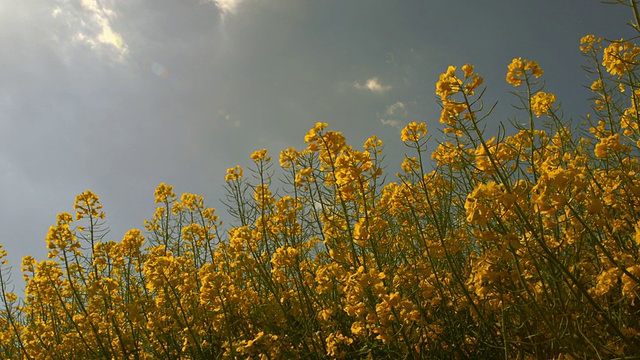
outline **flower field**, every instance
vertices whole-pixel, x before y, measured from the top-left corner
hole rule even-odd
[[[88,190],[75,198],[74,213],[61,213],[47,235],[48,259],[40,261],[28,256],[21,261],[26,293],[13,294],[6,266],[1,269],[0,359],[290,359],[294,358],[447,359],[611,359],[640,354],[640,48],[632,41],[603,39],[586,34],[578,45],[585,58],[585,72],[592,82],[586,126],[566,120],[554,94],[544,91],[544,70],[533,60],[517,58],[505,66],[507,83],[512,84],[516,116],[527,121],[502,124],[496,134],[487,134],[483,127],[491,118],[491,105],[483,103],[483,79],[470,64],[446,69],[434,88],[442,108],[440,120],[444,134],[433,151],[426,148],[430,137],[425,123],[409,122],[400,135],[409,152],[398,174],[385,173],[383,141],[372,135],[361,147],[351,147],[342,134],[319,122],[305,136],[306,149],[289,148],[273,156],[265,149],[254,152],[250,168],[232,167],[225,174],[226,204],[235,224],[224,234],[215,209],[206,206],[203,198],[195,194],[177,195],[171,185],[160,184],[155,191],[156,210],[142,230],[132,229],[119,241],[105,241],[105,217],[97,195]]]

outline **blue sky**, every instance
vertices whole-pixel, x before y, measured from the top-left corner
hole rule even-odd
[[[283,0],[0,0],[0,155],[0,238],[14,267],[14,279],[18,279],[19,258],[30,253],[41,259],[46,255],[45,236],[58,211],[72,212],[74,196],[90,188],[101,197],[111,231],[107,238],[119,240],[128,228],[143,226],[143,220],[153,215],[153,191],[161,181],[174,185],[176,193],[189,192],[204,195],[209,205],[220,207],[225,169],[236,164],[246,165],[253,150],[267,147],[273,155],[290,146],[302,147],[303,134],[318,121],[327,121],[332,129],[342,131],[353,146],[360,146],[367,137],[376,133],[386,143],[388,172],[393,176],[405,151],[399,139],[399,129],[410,121],[424,121],[437,139],[439,110],[433,90],[438,76],[449,65],[474,64],[488,87],[486,101],[499,103],[489,122],[496,123],[517,116],[509,86],[504,81],[507,63],[519,56],[536,60],[545,71],[547,91],[555,92],[567,115],[578,120],[589,111],[584,86],[590,83],[579,66],[584,63],[578,49],[580,37],[590,32],[613,40],[633,34],[626,25],[632,13],[622,6],[603,5],[597,1],[542,0],[538,1],[489,0],[485,1]]]

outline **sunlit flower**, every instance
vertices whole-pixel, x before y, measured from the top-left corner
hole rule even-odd
[[[596,44],[601,42],[603,40],[600,38],[596,40],[595,35],[591,34],[590,34],[583,36],[580,40],[580,51],[584,53],[588,53],[592,51],[594,49],[593,47],[594,43]]]
[[[280,154],[279,159],[279,163],[282,168],[290,168],[296,161],[299,154],[298,153],[293,146],[289,148],[281,151]]]
[[[236,165],[236,166],[232,168],[228,168],[226,171],[225,181],[234,181],[239,179],[243,177],[243,169],[238,165]]]
[[[445,73],[441,74],[437,83],[436,84],[436,94],[442,99],[447,99],[457,92],[461,90],[462,81],[456,77],[456,67],[450,65]]]
[[[539,117],[545,114],[548,114],[552,107],[556,99],[554,94],[549,93],[545,93],[541,91],[535,94],[531,99],[531,109],[537,117]]]
[[[462,70],[465,78],[468,78],[472,76],[474,67],[470,64],[466,64],[462,66]]]
[[[270,158],[266,158],[267,150],[268,149],[260,149],[262,150],[257,150],[252,153],[250,157],[254,162],[258,162],[263,160],[268,161],[270,160]]]
[[[426,136],[428,131],[427,130],[426,125],[423,121],[419,124],[416,122],[410,122],[406,127],[402,129],[401,136],[401,140],[404,142],[417,142]]]
[[[156,189],[154,193],[155,195],[155,202],[158,203],[165,203],[170,201],[176,197],[175,193],[173,191],[173,187],[164,183],[160,183]]]
[[[621,79],[629,70],[638,65],[637,57],[640,55],[640,47],[637,46],[629,42],[620,40],[622,41],[614,41],[603,50],[602,64],[608,73]]]
[[[506,82],[515,86],[520,86],[524,78],[530,75],[539,78],[543,73],[542,69],[538,66],[537,62],[524,59],[524,60],[520,57],[513,59],[511,63],[508,66],[508,71],[506,77]]]

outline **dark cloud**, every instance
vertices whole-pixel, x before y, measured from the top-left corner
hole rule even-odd
[[[152,215],[154,187],[161,182],[173,184],[178,192],[200,192],[214,205],[223,195],[221,185],[226,167],[246,163],[251,151],[267,146],[275,156],[283,148],[302,145],[303,134],[317,121],[328,121],[334,129],[343,131],[355,147],[373,133],[386,141],[391,174],[405,150],[398,141],[398,128],[410,121],[427,121],[432,130],[436,128],[439,111],[433,92],[437,76],[450,64],[474,63],[490,87],[488,98],[501,101],[495,117],[504,121],[511,110],[504,75],[506,66],[515,55],[538,59],[555,94],[570,106],[581,104],[577,86],[584,78],[579,67],[578,39],[588,31],[616,38],[628,34],[623,27],[611,27],[610,22],[622,24],[628,17],[622,8],[601,5],[577,6],[570,2],[549,1],[533,4],[510,1],[393,2],[384,0],[337,1],[247,0],[236,2],[192,0],[81,0],[25,0],[11,2],[0,0],[0,67],[4,69],[0,90],[0,197],[5,201],[0,211],[1,241],[10,252],[13,266],[25,254],[44,255],[44,236],[58,211],[71,211],[75,195],[89,188],[102,196],[114,239],[121,237],[128,228],[142,226],[142,220]]]

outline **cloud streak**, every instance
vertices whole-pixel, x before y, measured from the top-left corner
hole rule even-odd
[[[217,8],[221,11],[223,18],[228,14],[235,14],[237,10],[238,5],[240,4],[242,0],[213,0],[213,1]]]
[[[354,88],[361,90],[367,90],[377,94],[381,95],[389,91],[392,87],[388,85],[384,85],[380,83],[377,77],[369,78],[364,84],[358,82],[354,82]]]
[[[401,130],[406,122],[409,114],[407,107],[404,103],[399,101],[388,106],[380,119],[381,123],[384,125],[396,128],[396,129]]]

